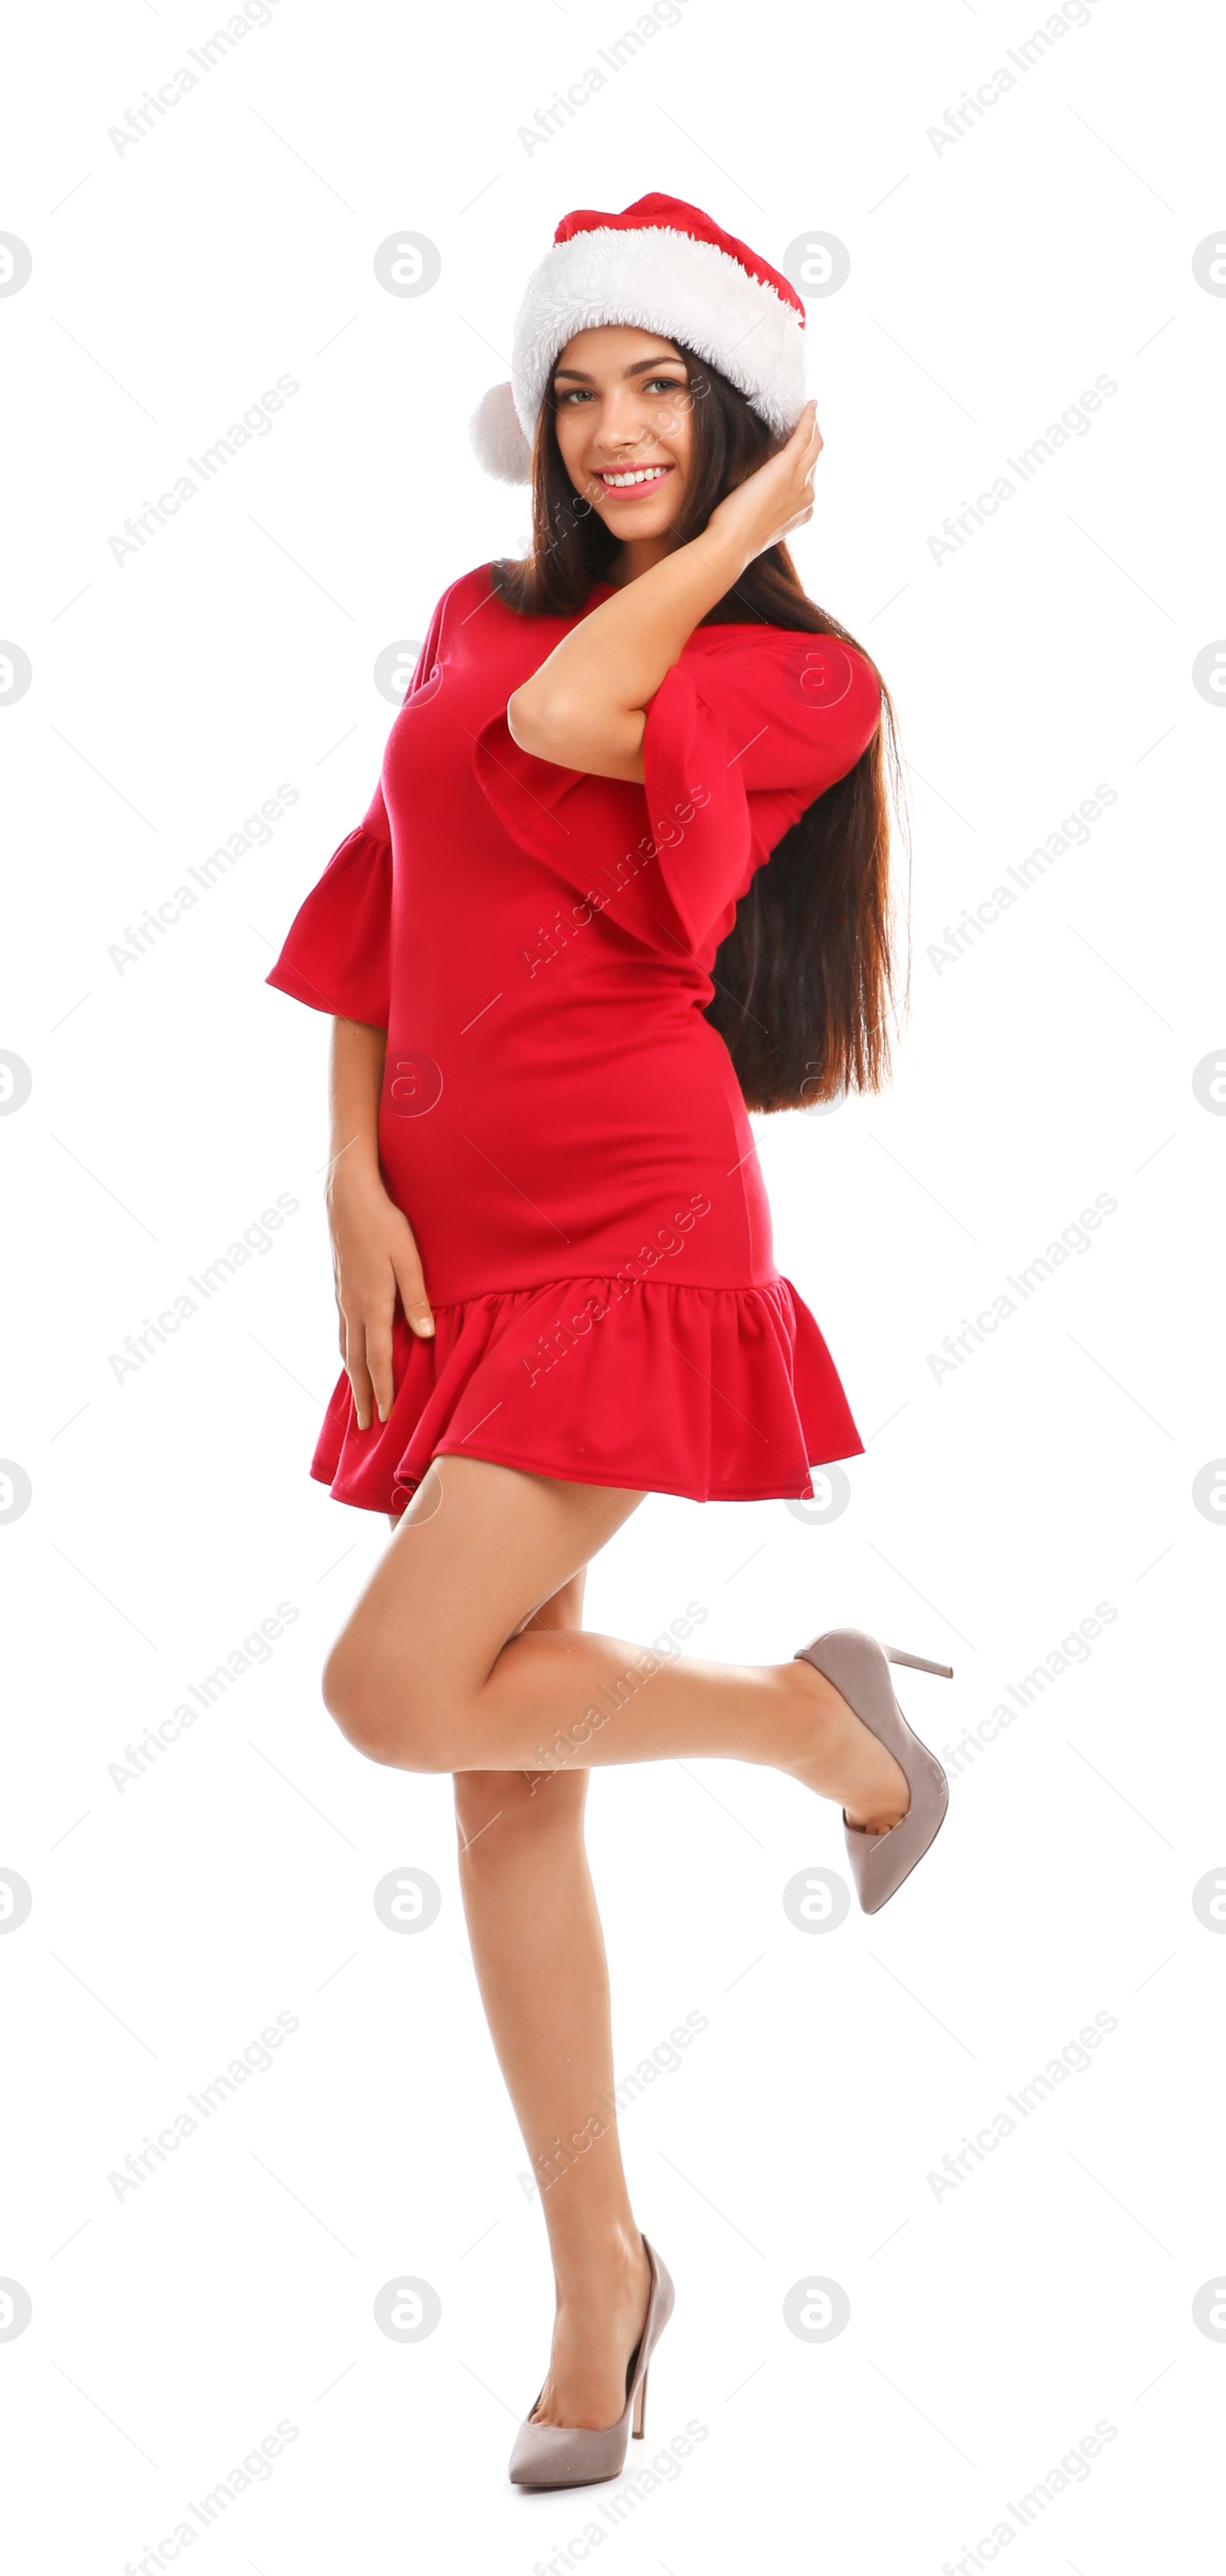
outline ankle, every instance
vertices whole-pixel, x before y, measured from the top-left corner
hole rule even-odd
[[[618,2293],[636,2291],[649,2270],[641,2233],[632,2219],[552,2249],[557,2302],[560,2306],[618,2297]]]
[[[848,1713],[841,1696],[823,1674],[799,1656],[771,1671],[778,1690],[781,1716],[782,1757],[780,1767],[809,1778],[815,1764],[837,1753]]]

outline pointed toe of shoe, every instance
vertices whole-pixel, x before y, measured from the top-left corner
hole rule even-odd
[[[901,1882],[901,1876],[885,1866],[884,1845],[893,1841],[894,1835],[870,1836],[854,1828],[844,1827],[844,1837],[852,1878],[861,1912],[873,1915],[885,1904]]]
[[[902,1820],[884,1835],[871,1835],[844,1822],[846,1850],[861,1911],[874,1914],[889,1900],[931,1846],[948,1809],[948,1782],[941,1764],[908,1724],[894,1696],[888,1668],[892,1662],[952,1679],[952,1668],[894,1647],[886,1647],[863,1631],[847,1629],[828,1631],[798,1652],[832,1683],[862,1723],[890,1751],[908,1781],[911,1802]]]
[[[509,2462],[510,2482],[525,2488],[550,2489],[601,2482],[617,2477],[624,2462],[629,2427],[627,2419],[609,2428],[587,2429],[538,2424],[527,2418],[519,2429]]]
[[[948,1786],[945,1774],[932,1757],[928,1756],[919,1780],[912,1778],[912,1805],[900,1822],[884,1835],[871,1835],[845,1824],[844,1836],[851,1872],[861,1910],[870,1915],[880,1910],[906,1879],[933,1843],[948,1810]]]

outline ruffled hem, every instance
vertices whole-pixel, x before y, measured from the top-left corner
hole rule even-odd
[[[813,1497],[809,1467],[860,1453],[864,1447],[817,1323],[786,1279],[738,1290],[584,1276],[436,1307],[434,1339],[414,1337],[399,1312],[394,1326],[394,1402],[387,1421],[359,1431],[347,1376],[341,1375],[330,1401],[310,1469],[338,1500],[398,1517],[436,1455],[464,1455],[563,1480],[670,1494],[696,1501]]]

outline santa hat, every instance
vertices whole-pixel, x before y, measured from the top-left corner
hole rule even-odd
[[[551,249],[530,277],[514,328],[511,382],[490,388],[472,416],[470,437],[484,469],[508,483],[530,482],[532,441],[554,365],[565,343],[582,330],[614,324],[639,326],[691,349],[732,383],[773,431],[783,436],[794,428],[805,403],[804,302],[787,279],[698,208],[659,192],[647,194],[619,214],[583,209],[562,218]]]

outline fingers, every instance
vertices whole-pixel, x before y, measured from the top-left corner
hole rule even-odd
[[[369,1431],[375,1418],[387,1422],[396,1398],[395,1348],[397,1296],[414,1337],[432,1338],[435,1326],[416,1244],[405,1218],[381,1193],[363,1195],[335,1213],[333,1223],[333,1270],[340,1325],[340,1349],[350,1387],[358,1429]]]
[[[791,439],[792,461],[809,507],[805,515],[811,515],[813,478],[824,443],[817,421],[816,399],[810,399],[805,405]],[[790,524],[795,527],[803,522],[794,518]]]
[[[381,1423],[389,1418],[395,1398],[394,1351],[394,1299],[389,1299],[384,1311],[346,1319],[342,1311],[341,1349],[352,1392],[358,1428],[367,1430],[376,1416]],[[395,1271],[394,1277],[411,1331],[420,1338],[433,1338],[435,1326],[419,1268],[406,1263]]]
[[[348,1328],[342,1320],[342,1353],[351,1388],[358,1427],[364,1431],[371,1426],[373,1397],[372,1381],[366,1360],[366,1337],[360,1328]]]
[[[403,1257],[395,1261],[395,1275],[406,1317],[413,1332],[423,1338],[432,1337],[435,1329],[433,1315],[425,1289],[420,1261]]]
[[[394,1384],[392,1362],[393,1339],[391,1316],[367,1322],[365,1334],[365,1357],[379,1422],[385,1422],[391,1410],[394,1397]]]
[[[805,470],[820,452],[823,441],[817,418],[816,399],[811,399],[804,407],[792,438],[798,452],[798,459]]]
[[[395,1395],[393,1364],[393,1311],[390,1305],[386,1312],[367,1322],[365,1332],[365,1352],[379,1421],[386,1421],[391,1411]],[[420,1338],[432,1338],[435,1330],[434,1320],[426,1294],[420,1264],[415,1260],[402,1259],[393,1263],[394,1278],[410,1329]]]
[[[375,1404],[380,1422],[388,1420],[395,1397],[393,1361],[393,1311],[390,1306],[386,1313],[367,1321],[364,1334],[366,1360]],[[394,1278],[411,1331],[419,1338],[433,1338],[435,1327],[419,1262],[403,1260],[393,1263]]]
[[[792,434],[793,443],[801,447],[806,445],[816,426],[816,398],[809,398],[804,405]]]

